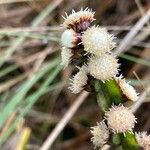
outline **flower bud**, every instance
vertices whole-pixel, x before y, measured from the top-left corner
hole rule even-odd
[[[105,118],[107,119],[108,127],[115,133],[125,133],[127,131],[132,131],[132,129],[133,129],[136,122],[136,119],[134,115],[128,108],[123,106],[123,105],[119,106],[112,106],[109,110],[109,111],[105,113]]]
[[[136,135],[136,139],[139,145],[145,150],[150,150],[150,135],[147,134],[147,132],[141,132],[134,134]]]
[[[65,66],[63,67],[66,68],[68,66],[71,60],[71,58],[73,55],[72,51],[71,50],[71,49],[64,47],[62,47],[61,54],[61,59],[62,57],[61,61],[62,59],[61,65]]]
[[[77,32],[80,32],[86,30],[95,19],[94,18],[94,12],[91,11],[93,10],[86,8],[85,10],[81,9],[80,11],[76,12],[74,10],[71,12],[73,13],[68,16],[66,13],[66,17],[63,17],[65,20],[63,24],[64,27],[67,28],[71,28]]]
[[[128,83],[124,80],[126,79],[122,79],[122,76],[118,77],[115,77],[116,81],[118,84],[122,92],[128,99],[133,101],[137,101],[138,97],[138,95],[134,88]]]
[[[84,87],[87,83],[88,78],[87,75],[87,68],[84,64],[79,70],[79,72],[75,75],[74,76],[71,80],[70,87],[69,88],[72,92],[73,93],[77,93],[81,92],[81,89],[82,91]]]
[[[105,53],[108,52],[115,47],[115,43],[112,40],[115,38],[110,34],[109,34],[105,28],[102,28],[93,26],[93,27],[87,29],[84,33],[82,37],[82,42],[84,46],[85,51],[87,51],[87,52],[95,55],[100,56]]]
[[[98,147],[103,147],[104,145],[105,144],[106,144],[109,138],[109,131],[105,123],[103,122],[99,122],[101,123],[97,123],[97,126],[91,127],[91,132],[93,136],[91,139],[91,140],[93,143],[96,149],[97,146]]]
[[[118,74],[118,70],[119,64],[117,63],[117,59],[113,57],[114,56],[107,54],[102,55],[101,57],[93,56],[90,58],[88,65],[89,73],[95,78],[103,81],[112,79],[112,77],[116,76],[117,72]]]
[[[78,39],[77,33],[73,30],[72,29],[68,29],[64,31],[61,37],[61,41],[62,45],[66,47],[71,48],[75,47],[77,45]]]

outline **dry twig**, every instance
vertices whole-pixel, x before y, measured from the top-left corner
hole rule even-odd
[[[131,43],[133,39],[135,36],[144,25],[149,19],[150,17],[150,10],[148,10],[146,14],[134,25],[132,29],[125,37],[115,51],[116,56],[117,55],[126,50],[127,50],[127,49]]]
[[[83,91],[75,101],[69,109],[65,114],[57,125],[52,132],[48,137],[41,147],[40,150],[48,150],[50,148],[57,137],[66,125],[75,113],[86,98],[89,94],[88,92],[84,91]]]
[[[148,87],[140,96],[136,103],[132,106],[131,110],[135,113],[144,101],[146,96],[150,93],[150,87]]]

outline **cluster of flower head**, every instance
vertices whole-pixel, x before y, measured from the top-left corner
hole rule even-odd
[[[91,9],[85,8],[87,9],[82,9],[76,13],[73,9],[72,14],[63,17],[65,20],[63,24],[62,24],[65,29],[61,37],[62,48],[61,52],[62,60],[62,66],[67,67],[74,59],[78,59],[78,61],[82,60],[82,64],[78,64],[80,65],[76,68],[79,68],[79,72],[71,79],[70,88],[73,93],[78,93],[82,91],[86,85],[87,83],[89,75],[90,76],[104,82],[107,80],[115,79],[123,94],[129,99],[133,101],[136,101],[138,97],[136,92],[132,86],[125,82],[125,79],[122,78],[122,76],[118,77],[115,76],[119,73],[118,72],[119,64],[117,59],[115,57],[110,51],[115,47],[114,37],[113,35],[108,33],[106,29],[98,26],[92,26],[92,22],[95,20],[94,17],[95,11],[94,13]]]
[[[99,147],[103,149],[107,144],[108,146],[108,140],[109,142],[111,132],[116,133],[123,133],[124,135],[128,132],[134,134],[133,131],[132,131],[135,125],[136,121],[136,119],[134,115],[129,108],[122,106],[124,105],[120,105],[118,106],[112,106],[105,114],[105,119],[99,123],[97,123],[97,126],[91,127],[91,132],[93,136],[91,139],[95,147]],[[135,133],[135,138],[140,147],[144,149],[142,150],[150,150],[150,135],[147,134],[147,132],[138,132],[140,133]]]
[[[136,119],[134,115],[129,108],[122,106],[124,105],[121,105],[117,106],[112,106],[105,114],[105,120],[104,120],[100,123],[96,125],[98,126],[92,127],[91,132],[93,136],[91,139],[95,147],[99,147],[102,148],[108,141],[110,137],[111,132],[114,133],[123,133],[125,135],[126,132],[131,132],[132,134],[132,131],[136,122]],[[105,131],[105,135],[104,133]]]
[[[77,67],[79,71],[74,75],[72,79],[70,79],[70,85],[69,89],[74,93],[78,93],[82,91],[86,86],[88,82],[91,78],[104,82],[111,79],[115,80],[123,95],[129,100],[135,101],[138,99],[138,95],[135,90],[130,84],[126,82],[122,75],[118,76],[119,65],[118,61],[115,57],[110,51],[115,47],[114,36],[108,33],[106,29],[98,26],[92,26],[92,22],[94,21],[94,13],[91,9],[85,8],[87,9],[82,9],[78,12],[72,11],[72,14],[68,15],[66,13],[66,17],[63,17],[65,20],[63,24],[62,24],[65,29],[61,37],[62,51],[61,50],[62,62],[62,66],[66,67],[75,60],[78,62]],[[94,143],[95,147],[98,147],[102,148],[104,146],[109,147],[107,143],[110,137],[110,133],[121,133],[125,134],[127,132],[131,132],[136,122],[136,118],[129,108],[125,107],[122,104],[117,106],[112,106],[105,114],[105,119],[101,122],[96,124],[98,125],[91,128],[91,132],[93,136],[91,140]],[[139,143],[138,139],[140,139],[138,135],[137,137],[138,144]]]

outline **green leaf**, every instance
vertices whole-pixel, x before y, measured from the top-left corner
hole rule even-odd
[[[122,94],[118,86],[119,85],[117,85],[115,80],[108,80],[110,81],[106,81],[105,84],[106,88],[106,92],[107,92],[111,100],[111,103],[118,105],[119,104],[122,102]]]
[[[120,57],[126,59],[130,61],[138,63],[149,67],[150,65],[149,61],[145,59],[134,57],[136,56],[132,56],[127,54],[120,54],[119,58]]]
[[[124,134],[126,135],[120,134],[121,142],[121,144],[123,148],[123,150],[139,150],[139,146],[136,141],[135,136],[135,135],[128,132],[126,133]]]

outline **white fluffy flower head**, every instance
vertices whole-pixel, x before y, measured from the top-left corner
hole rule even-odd
[[[79,72],[75,75],[74,76],[71,80],[70,87],[69,88],[72,92],[73,93],[78,93],[82,91],[84,87],[87,83],[88,78],[87,75],[87,66],[83,65],[79,70]]]
[[[69,17],[66,13],[66,17],[63,17],[65,20],[63,24],[64,27],[67,28],[71,28],[75,30],[78,28],[79,31],[80,29],[80,28],[84,30],[88,28],[91,22],[92,22],[96,19],[94,19],[94,13],[96,12],[92,12],[92,10],[87,8],[83,10],[82,8],[80,11],[76,12],[73,10],[72,9],[72,14],[69,15]]]
[[[150,135],[147,134],[147,132],[141,132],[134,134],[136,135],[136,139],[139,145],[145,150],[150,150]]]
[[[97,123],[97,126],[91,127],[91,132],[93,136],[91,139],[91,140],[93,143],[96,149],[97,146],[98,147],[103,147],[104,143],[105,145],[109,138],[109,131],[105,123],[103,121],[99,123]]]
[[[95,78],[103,81],[112,79],[112,77],[113,77],[118,73],[118,69],[119,65],[117,62],[117,59],[113,57],[114,56],[107,54],[102,55],[101,57],[93,56],[90,58],[88,65],[89,73]]]
[[[64,47],[63,47],[61,51],[61,58],[62,60],[61,65],[65,66],[63,67],[66,68],[68,66],[71,60],[71,58],[73,55],[71,49]]]
[[[100,56],[105,53],[108,52],[115,47],[115,43],[113,41],[114,37],[110,34],[109,34],[105,28],[102,28],[94,26],[92,27],[87,29],[84,33],[82,37],[82,42],[84,46],[86,52],[91,53],[95,55]]]
[[[76,46],[78,39],[77,34],[74,30],[70,29],[68,29],[64,31],[61,37],[61,41],[62,45],[69,48],[74,48],[72,47]]]
[[[127,131],[132,131],[132,129],[133,129],[136,122],[136,119],[134,115],[128,108],[123,106],[124,105],[119,105],[121,106],[112,106],[109,110],[109,111],[105,113],[105,118],[107,119],[108,127],[115,133],[125,133]]]
[[[126,79],[122,79],[122,76],[118,77],[115,78],[117,83],[118,83],[119,86],[122,92],[128,99],[133,101],[137,101],[138,97],[138,95],[134,88],[128,83],[124,80]]]

